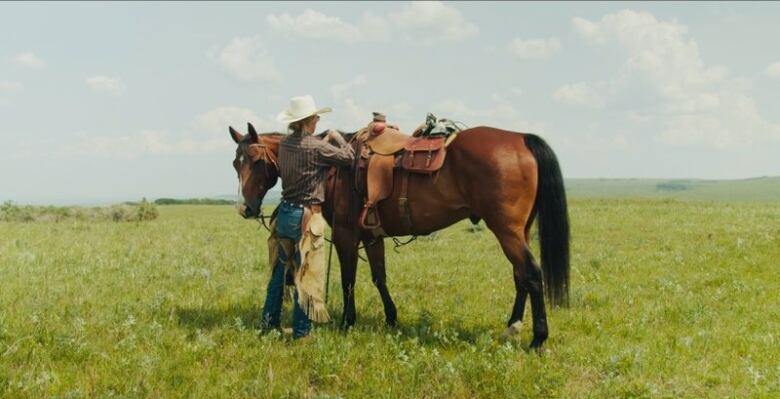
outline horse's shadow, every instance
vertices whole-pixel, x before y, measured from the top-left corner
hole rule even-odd
[[[354,328],[358,330],[364,330],[394,334],[400,341],[415,341],[423,346],[440,348],[463,344],[471,346],[483,346],[487,342],[498,344],[508,342],[515,347],[528,351],[526,342],[523,346],[518,338],[507,341],[503,341],[500,335],[505,330],[495,323],[466,322],[460,318],[455,318],[439,321],[435,315],[423,310],[416,317],[406,320],[399,320],[397,325],[393,327],[388,326],[381,314],[364,314],[360,316]]]
[[[498,329],[495,324],[467,323],[458,318],[448,319],[442,322],[438,321],[435,314],[422,310],[416,317],[406,320],[399,320],[397,326],[388,326],[382,314],[366,311],[362,312],[355,325],[348,330],[341,328],[342,311],[331,311],[332,322],[317,325],[317,329],[349,335],[350,331],[366,334],[390,334],[403,341],[415,341],[424,346],[440,348],[459,344],[482,345],[485,340],[500,341],[499,333],[503,331]],[[174,313],[179,325],[193,330],[207,330],[229,326],[260,330],[262,306],[258,303],[241,302],[224,307],[175,307]],[[290,325],[289,304],[285,304],[282,325]],[[513,345],[519,348],[519,340],[513,340]]]

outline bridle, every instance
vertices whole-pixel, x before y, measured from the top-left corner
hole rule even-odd
[[[263,141],[260,135],[260,142],[247,145],[250,150],[242,152],[241,157],[248,156],[250,157],[251,162],[262,162],[264,178],[264,183],[270,180],[272,171],[275,171],[279,175],[278,157]],[[266,222],[265,218],[270,215],[264,215],[262,208],[262,199],[257,205],[257,221],[270,232],[270,229]],[[237,211],[240,207],[240,202],[243,198],[243,179],[240,171],[238,174],[238,193],[236,201],[236,205]],[[261,187],[267,192],[271,188]],[[253,149],[256,149],[256,156],[253,156]],[[251,212],[251,205],[248,204],[248,206]]]

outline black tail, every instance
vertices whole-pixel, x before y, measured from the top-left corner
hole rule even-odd
[[[536,159],[538,167],[538,185],[535,205],[537,212],[540,241],[542,266],[548,299],[552,305],[568,306],[569,298],[569,223],[566,196],[562,176],[557,158],[553,151],[543,139],[533,134],[525,134],[525,143]]]

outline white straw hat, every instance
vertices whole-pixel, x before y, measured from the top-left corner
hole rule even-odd
[[[289,108],[281,113],[277,116],[277,121],[284,123],[290,123],[301,120],[313,115],[332,111],[331,107],[327,107],[318,109],[315,104],[313,97],[310,95],[306,95],[302,96],[291,98]]]

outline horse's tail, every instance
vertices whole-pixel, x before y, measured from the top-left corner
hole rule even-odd
[[[538,185],[535,203],[537,213],[541,252],[541,261],[548,299],[552,305],[568,306],[569,296],[569,223],[566,196],[561,172],[556,155],[546,142],[541,138],[532,134],[525,134],[525,141],[526,145],[534,156],[538,166]]]

